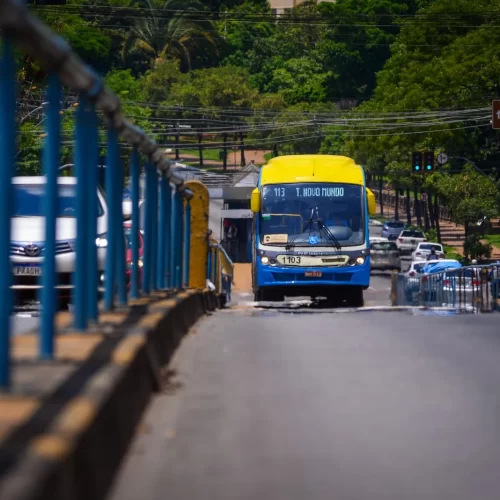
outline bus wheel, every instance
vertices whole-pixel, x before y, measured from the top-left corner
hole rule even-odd
[[[364,303],[363,290],[361,287],[356,287],[351,290],[349,294],[349,305],[352,307],[363,307]]]

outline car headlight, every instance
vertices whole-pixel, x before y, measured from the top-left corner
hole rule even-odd
[[[96,239],[96,246],[100,248],[105,248],[109,245],[108,244],[107,234],[101,234],[103,235],[99,235]]]
[[[138,268],[142,268],[143,266],[143,262],[144,261],[140,260],[138,262]],[[131,268],[135,265],[134,264],[133,262],[129,262],[128,264],[127,262],[127,267],[130,268]]]
[[[261,256],[261,260],[262,264],[268,264],[269,262],[269,258],[267,256],[263,256],[262,258]]]
[[[364,264],[365,260],[365,258],[360,256],[356,258],[356,263],[357,265],[361,265]]]

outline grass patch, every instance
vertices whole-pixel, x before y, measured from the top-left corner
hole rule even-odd
[[[494,235],[487,235],[485,238],[488,242],[489,243],[495,247],[496,247],[500,248],[500,234],[496,234]]]
[[[203,149],[203,156],[204,160],[215,161],[221,161],[219,157],[219,152],[223,150],[216,149]],[[187,156],[195,156],[199,159],[199,151],[196,149],[190,149],[186,150],[180,150],[180,157]]]

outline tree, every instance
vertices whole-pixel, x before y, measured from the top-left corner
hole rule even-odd
[[[181,63],[181,69],[186,70],[191,69],[193,58],[196,52],[205,48],[209,47],[213,54],[217,54],[218,36],[214,34],[214,26],[210,21],[197,19],[200,15],[189,15],[190,11],[195,12],[204,10],[203,4],[197,0],[164,0],[157,3],[153,0],[144,0],[146,7],[145,15],[138,20],[127,39],[123,48],[123,55],[124,61],[133,51],[140,51],[154,60],[161,60],[169,58],[177,58]],[[172,14],[172,11],[182,11],[182,13],[176,13]]]

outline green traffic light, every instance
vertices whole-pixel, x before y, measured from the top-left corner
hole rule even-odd
[[[418,170],[416,171],[420,170],[420,166],[416,165],[418,166],[415,166],[415,170]]]
[[[427,165],[427,170],[431,170],[432,168],[432,166],[431,165]]]

